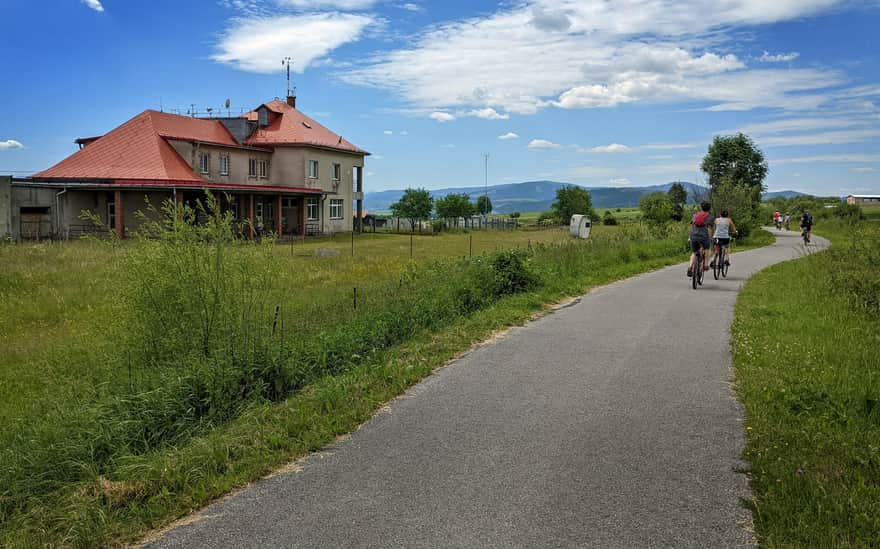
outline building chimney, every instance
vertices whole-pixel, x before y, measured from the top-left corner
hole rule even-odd
[[[288,95],[287,98],[287,104],[292,107],[296,109],[296,96],[292,95]]]

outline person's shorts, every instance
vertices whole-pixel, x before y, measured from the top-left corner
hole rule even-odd
[[[703,248],[707,251],[711,249],[711,245],[708,239],[697,238],[692,236],[691,239],[691,248],[693,252],[698,252],[701,244],[702,244]]]
[[[731,239],[729,238],[715,238],[714,240],[716,244],[720,245],[721,246],[725,246],[729,245]]]

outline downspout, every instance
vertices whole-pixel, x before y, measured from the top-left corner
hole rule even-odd
[[[60,205],[60,197],[68,192],[66,186],[62,191],[56,193],[55,197],[56,209],[55,213],[56,221],[56,234],[59,234],[61,230],[61,223],[62,221]]]

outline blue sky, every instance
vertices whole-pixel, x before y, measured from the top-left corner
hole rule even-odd
[[[542,0],[518,1],[246,0],[166,1],[102,0],[2,0],[0,19],[5,21],[0,69],[0,173],[28,174],[50,166],[74,151],[73,138],[102,134],[146,109],[218,111],[228,97],[235,113],[286,93],[281,58],[291,56],[300,109],[374,155],[366,159],[367,191],[414,186],[432,188],[483,185],[485,152],[489,154],[489,184],[549,179],[591,186],[646,185],[678,180],[702,182],[698,164],[713,136],[743,131],[754,139],[771,163],[767,186],[772,190],[793,189],[816,194],[880,193],[880,3],[828,0]]]

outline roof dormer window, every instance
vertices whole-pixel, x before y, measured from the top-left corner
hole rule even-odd
[[[268,109],[262,106],[258,111],[258,122],[259,126],[267,126],[269,123],[269,118]]]

